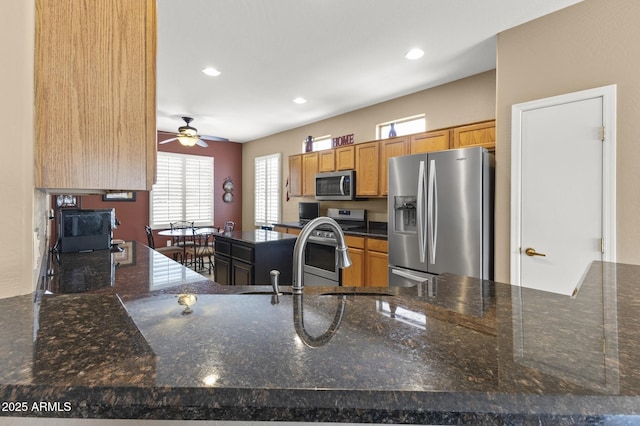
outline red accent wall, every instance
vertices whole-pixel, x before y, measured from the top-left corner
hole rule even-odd
[[[208,141],[209,146],[205,148],[200,146],[184,147],[177,140],[163,145],[158,145],[158,151],[207,156],[214,157],[214,225],[221,226],[228,220],[236,222],[236,230],[242,229],[242,144],[233,142],[214,142]],[[80,197],[79,204],[82,209],[116,208],[116,218],[122,223],[114,232],[114,238],[118,239],[139,241],[146,244],[147,240],[144,228],[149,222],[149,191],[137,191],[135,201],[103,201],[101,195],[87,195]],[[222,186],[226,177],[230,177],[234,184],[234,200],[230,203],[223,202],[222,197],[224,193]],[[158,132],[158,142],[174,137],[172,133]],[[158,246],[165,245],[167,238],[159,237],[156,233],[154,240]]]

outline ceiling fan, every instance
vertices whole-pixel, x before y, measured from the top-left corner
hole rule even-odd
[[[202,135],[197,135],[197,129],[189,125],[193,121],[193,117],[182,117],[186,124],[178,128],[179,131],[176,135],[176,137],[159,142],[160,145],[178,140],[182,145],[190,147],[196,145],[196,144],[203,147],[209,147],[205,140],[214,141],[228,141],[228,139],[214,136]]]

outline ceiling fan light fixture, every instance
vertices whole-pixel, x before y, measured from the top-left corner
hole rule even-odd
[[[197,135],[193,134],[195,135],[182,135],[178,136],[178,140],[183,146],[190,147],[194,146],[197,143],[198,139]]]

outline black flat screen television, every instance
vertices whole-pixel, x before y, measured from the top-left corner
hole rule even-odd
[[[305,223],[309,221],[318,217],[319,215],[319,202],[299,202],[299,220],[301,223]]]
[[[111,232],[115,224],[115,214],[114,209],[90,210],[68,209],[63,209],[60,214],[60,234],[59,239],[60,249],[61,253],[79,252],[96,250],[109,249],[111,245]]]

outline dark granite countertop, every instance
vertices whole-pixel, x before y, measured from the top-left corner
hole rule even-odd
[[[372,221],[367,223],[367,226],[360,228],[351,228],[342,232],[346,235],[378,238],[383,239],[387,239],[387,222],[374,222]],[[291,228],[297,228],[302,229],[304,226],[304,224],[299,222],[287,222],[283,223],[274,224],[274,226],[281,226]]]
[[[103,418],[315,421],[338,422],[449,424],[601,424],[640,421],[640,298],[640,266],[593,262],[576,296],[570,297],[443,273],[426,287],[381,289],[377,288],[307,287],[300,297],[286,293],[274,298],[268,286],[193,285],[194,292],[188,292],[191,282],[156,289],[144,283],[119,288],[121,267],[115,269],[115,286],[111,289],[59,295],[31,295],[0,299],[0,396],[5,406],[0,415]],[[151,250],[136,243],[135,260],[142,273],[144,258],[154,259]]]
[[[216,238],[226,238],[251,244],[258,244],[279,242],[279,241],[295,239],[297,237],[294,235],[268,230],[257,229],[255,230],[227,232],[216,236]]]

